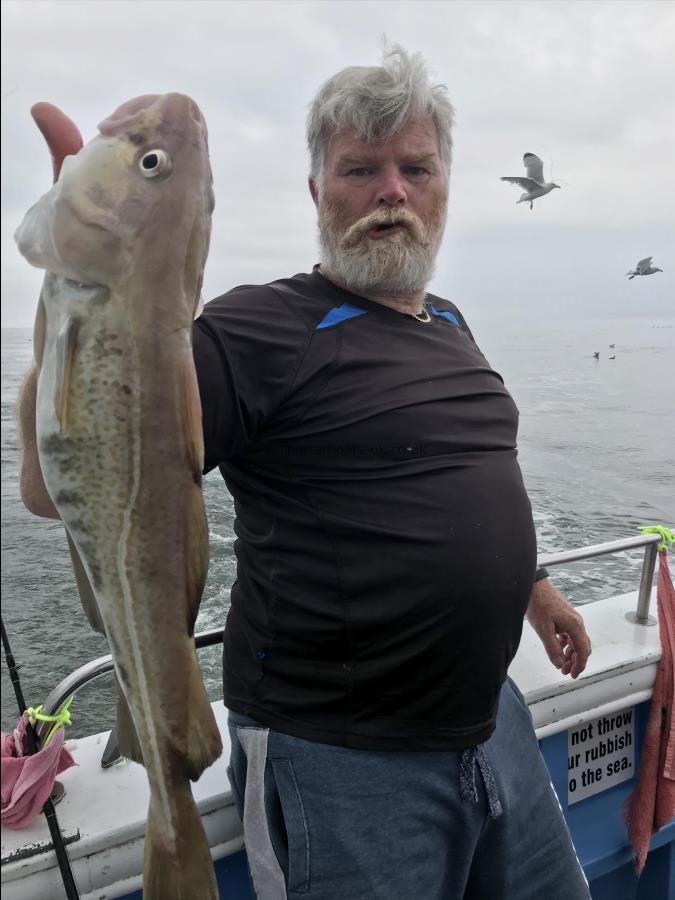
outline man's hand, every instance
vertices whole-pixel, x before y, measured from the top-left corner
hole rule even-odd
[[[541,640],[551,662],[565,675],[570,674],[573,679],[583,672],[592,650],[591,644],[582,617],[560,594],[547,578],[535,582],[526,614],[526,618]]]

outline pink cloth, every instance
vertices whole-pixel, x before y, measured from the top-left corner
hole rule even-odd
[[[13,828],[26,827],[41,810],[52,791],[56,775],[76,764],[64,745],[64,729],[60,726],[52,737],[48,745],[33,755],[29,755],[26,733],[27,716],[25,712],[11,736],[1,732],[1,820],[3,825]]]
[[[660,552],[657,598],[659,630],[662,653],[657,669],[649,717],[641,750],[640,765],[635,789],[626,804],[626,818],[629,837],[635,850],[637,875],[641,873],[645,864],[651,835],[675,817],[675,717],[674,713],[675,683],[675,592],[669,571],[665,550]]]

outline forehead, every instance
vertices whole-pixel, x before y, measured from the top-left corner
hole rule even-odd
[[[334,163],[345,157],[368,158],[384,158],[390,156],[401,156],[424,157],[440,153],[438,137],[435,124],[431,116],[412,120],[385,142],[369,143],[357,136],[353,128],[343,128],[334,132],[328,143],[326,158],[326,163]]]

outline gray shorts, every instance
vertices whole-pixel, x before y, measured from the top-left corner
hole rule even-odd
[[[247,717],[230,712],[229,727],[233,743],[229,778],[242,820],[249,865],[258,900],[278,900],[295,897],[311,900],[551,900],[590,900],[589,890],[534,734],[529,711],[515,685],[508,679],[502,690],[496,729],[489,741],[469,751],[397,752],[351,750],[301,739],[267,729]]]

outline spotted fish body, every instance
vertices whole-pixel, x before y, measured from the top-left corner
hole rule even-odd
[[[208,565],[208,534],[201,490],[203,455],[200,405],[190,338],[208,249],[213,198],[205,122],[194,100],[179,94],[140,97],[125,104],[99,126],[100,134],[64,163],[55,185],[28,213],[17,232],[18,247],[30,263],[46,270],[35,328],[35,354],[39,368],[35,432],[45,486],[65,526],[83,606],[93,626],[108,637],[119,687],[118,732],[121,752],[145,765],[151,790],[144,867],[144,889],[146,900],[210,900],[218,896],[209,849],[189,785],[221,752],[221,740],[200,674],[192,636]]]

